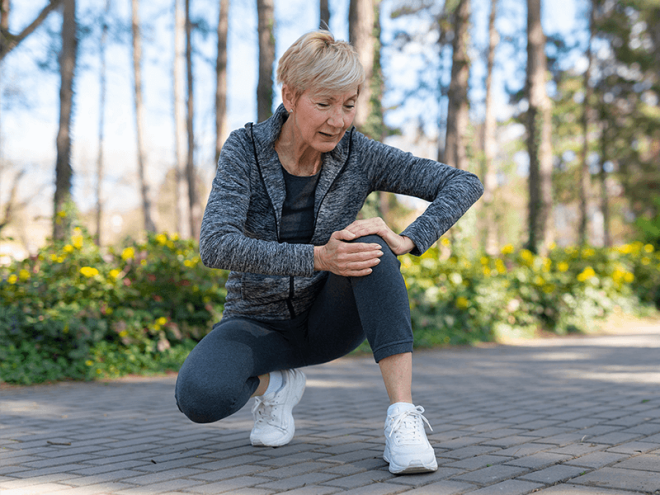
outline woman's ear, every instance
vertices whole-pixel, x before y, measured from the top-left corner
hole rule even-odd
[[[295,104],[295,93],[289,86],[285,84],[282,88],[282,100],[285,107],[288,112],[291,112]]]

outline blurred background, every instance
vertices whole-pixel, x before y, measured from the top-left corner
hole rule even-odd
[[[370,77],[355,124],[370,137],[478,174],[487,191],[464,226],[473,241],[493,255],[503,244],[526,245],[535,252],[553,244],[617,245],[639,237],[650,242],[660,237],[660,109],[658,105],[660,62],[660,8],[657,3],[640,0],[558,0],[551,2],[512,0],[429,1],[351,0],[231,2],[227,0],[52,0],[2,0],[0,83],[0,254],[2,262],[35,254],[48,237],[62,235],[53,219],[70,198],[82,224],[105,246],[147,230],[177,232],[184,237],[195,236],[223,141],[232,129],[267,118],[282,100],[273,77],[276,60],[297,37],[322,25],[355,45]],[[365,216],[380,214],[397,228],[403,228],[420,202],[384,195],[371,198]]]
[[[450,345],[597,330],[614,316],[616,329],[638,326],[640,316],[657,317],[660,298],[660,3],[655,0],[260,0],[0,0],[0,383],[30,383],[67,378],[87,379],[177,369],[189,351],[223,315],[226,273],[202,266],[197,247],[200,223],[222,145],[230,130],[268,118],[282,101],[273,77],[277,59],[299,36],[322,26],[354,44],[368,75],[354,122],[369,137],[477,174],[485,185],[485,195],[437,244],[421,257],[402,256],[402,269],[409,291],[415,346]],[[370,196],[360,216],[381,216],[399,232],[426,207],[423,201],[377,192]]]

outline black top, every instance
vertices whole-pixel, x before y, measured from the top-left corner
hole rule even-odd
[[[313,235],[314,223],[314,213],[315,191],[320,176],[320,172],[313,176],[296,176],[289,173],[282,166],[286,191],[286,197],[283,205],[280,237],[280,241],[295,244],[309,244]]]

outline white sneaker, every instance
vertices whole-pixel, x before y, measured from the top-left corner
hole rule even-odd
[[[305,374],[301,371],[293,369],[291,370],[282,370],[283,384],[276,392],[259,397],[255,397],[255,402],[252,411],[255,423],[250,436],[250,440],[253,446],[269,446],[276,447],[288,444],[294,436],[295,427],[292,410],[299,402],[304,392],[306,380]]]
[[[424,427],[424,422],[432,429],[423,414],[425,408],[406,403],[396,403],[389,407],[384,429],[386,441],[385,451],[383,457],[385,461],[389,463],[389,471],[394,474],[404,474],[436,471],[438,467],[434,450],[427,438]]]

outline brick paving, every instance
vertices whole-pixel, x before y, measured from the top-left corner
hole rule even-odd
[[[433,474],[393,476],[382,459],[384,439],[381,431],[388,400],[376,365],[370,357],[351,357],[307,369],[308,389],[295,412],[297,433],[290,445],[279,448],[253,448],[247,439],[252,425],[250,404],[232,417],[209,426],[190,423],[176,408],[173,396],[174,377],[136,378],[104,383],[73,383],[0,389],[0,495],[56,494],[61,495],[234,494],[251,495],[410,494],[456,495],[463,494],[621,495],[639,493],[660,494],[660,327],[623,335],[527,341],[518,345],[424,351],[415,352],[414,397],[435,430],[428,435],[437,453],[439,469]]]

